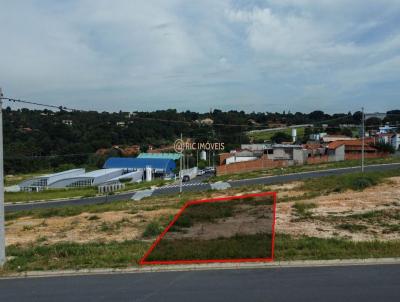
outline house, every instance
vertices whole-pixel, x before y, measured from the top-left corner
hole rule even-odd
[[[323,132],[319,133],[314,133],[309,135],[309,139],[313,141],[319,141],[325,136],[327,136],[327,133]]]
[[[125,127],[126,123],[124,121],[120,121],[115,124],[119,127]]]
[[[360,159],[362,154],[363,146],[361,138],[360,139],[352,140],[336,141],[332,142],[327,145],[328,155],[334,156],[336,160],[345,160]],[[371,145],[375,142],[373,138],[366,138],[364,141],[364,158],[377,158],[386,156],[387,154],[383,153],[379,153],[377,149]]]
[[[73,125],[73,121],[71,120],[62,120],[62,122],[64,125],[71,126]]]
[[[231,152],[231,156],[226,158],[225,160],[225,164],[230,164],[238,162],[248,161],[255,160],[259,158],[260,158],[263,153],[261,152],[255,152],[247,150],[242,150],[244,151],[237,151]]]
[[[263,152],[269,160],[285,160],[292,161],[296,164],[303,164],[307,156],[307,152],[302,145],[297,145],[287,143],[289,144],[242,144],[241,146],[242,150],[249,150],[255,152]]]
[[[392,137],[396,135],[393,133],[379,133],[376,135],[378,143],[387,144],[392,144]]]
[[[398,127],[394,127],[389,125],[384,125],[386,126],[379,127],[379,133],[381,134],[383,133],[387,133],[396,132],[397,128]]]

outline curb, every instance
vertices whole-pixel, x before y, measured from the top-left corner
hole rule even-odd
[[[400,265],[400,257],[396,258],[379,258],[357,259],[352,259],[316,260],[294,261],[260,262],[256,263],[252,262],[244,263],[219,263],[201,264],[179,265],[158,265],[154,266],[150,265],[146,266],[125,268],[121,269],[115,268],[68,270],[46,271],[30,271],[18,273],[13,273],[0,276],[0,280],[5,279],[16,279],[31,278],[54,277],[80,276],[93,275],[124,274],[146,273],[159,272],[181,272],[194,271],[217,270],[248,269],[266,269],[289,268],[327,267],[350,266],[377,265]]]

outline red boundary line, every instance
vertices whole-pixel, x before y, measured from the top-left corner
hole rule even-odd
[[[184,205],[174,217],[173,219],[160,235],[156,239],[149,249],[139,261],[139,265],[153,265],[174,264],[215,263],[229,263],[252,262],[272,262],[274,259],[275,229],[276,217],[276,202],[277,196],[276,192],[265,192],[261,193],[249,194],[244,195],[227,197],[216,198],[200,200],[190,201],[185,203]],[[223,201],[256,197],[260,197],[263,196],[273,196],[273,219],[272,224],[271,257],[267,258],[252,258],[230,259],[226,259],[184,260],[176,260],[154,261],[147,261],[146,259],[155,248],[168,231],[181,215],[186,208],[191,205],[212,202]]]

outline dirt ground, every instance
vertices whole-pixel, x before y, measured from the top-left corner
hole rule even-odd
[[[235,211],[234,216],[216,220],[215,222],[200,223],[196,223],[192,226],[181,231],[176,232],[170,231],[164,236],[164,239],[192,239],[209,240],[223,237],[228,238],[236,235],[251,235],[259,233],[271,233],[272,223],[271,206],[266,206],[264,205],[255,207],[253,206],[241,206],[239,211]]]
[[[140,211],[134,214],[121,211],[106,212],[93,214],[91,213],[83,213],[79,215],[70,217],[54,217],[43,219],[25,217],[6,223],[6,245],[19,244],[27,244],[33,242],[39,242],[49,244],[65,241],[82,243],[92,241],[104,241],[104,242],[140,239],[147,223],[152,220],[161,216],[168,217],[177,211],[170,208],[152,211]]]
[[[315,204],[316,208],[309,210],[313,215],[330,218],[345,216],[351,214],[360,214],[375,211],[385,210],[394,211],[400,209],[400,177],[393,177],[388,183],[369,188],[361,192],[348,191],[348,192],[332,194],[325,196],[321,196],[303,201],[306,203]],[[276,231],[282,233],[290,234],[296,236],[302,235],[313,236],[322,238],[341,237],[350,238],[355,241],[368,240],[387,240],[400,239],[400,232],[395,232],[385,233],[382,226],[374,224],[369,224],[364,221],[354,221],[354,223],[361,224],[366,227],[364,230],[353,232],[337,228],[340,219],[326,219],[312,219],[296,220],[296,210],[293,208],[294,202],[277,203]],[[387,223],[400,224],[400,221],[392,221],[388,220]]]
[[[297,236],[305,235],[323,238],[344,237],[354,240],[387,240],[400,239],[400,233],[398,229],[387,233],[383,224],[371,223],[367,221],[351,221],[351,223],[359,224],[364,227],[357,231],[338,228],[338,224],[344,222],[339,218],[351,214],[358,214],[383,210],[395,212],[400,210],[400,177],[394,177],[387,183],[372,187],[360,192],[349,191],[344,193],[337,193],[304,200],[298,202],[313,204],[317,207],[308,210],[313,216],[301,219],[293,206],[295,202],[284,202],[279,203],[279,199],[302,196],[305,192],[297,190],[300,182],[289,183],[282,186],[275,185],[267,187],[269,190],[278,192],[276,231]],[[142,239],[142,234],[147,224],[154,219],[167,219],[179,210],[175,208],[167,208],[159,210],[140,211],[136,213],[130,213],[126,211],[116,211],[92,214],[86,213],[70,217],[54,217],[43,219],[28,217],[24,217],[6,222],[6,244],[28,244],[34,242],[42,244],[50,244],[65,241],[78,242],[82,243],[92,241],[120,241],[136,239]],[[188,236],[213,237],[226,236],[234,232],[251,232],[260,228],[264,229],[265,225],[270,225],[270,221],[266,219],[257,221],[254,216],[243,213],[236,217],[226,218],[221,227],[212,227],[208,225],[197,226],[191,230]],[[385,224],[400,227],[400,221],[389,217]]]

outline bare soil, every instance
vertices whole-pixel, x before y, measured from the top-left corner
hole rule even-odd
[[[356,241],[365,240],[400,240],[400,231],[386,232],[384,224],[364,220],[354,220],[350,223],[365,226],[360,230],[348,230],[337,227],[344,221],[339,218],[352,214],[360,214],[379,210],[400,211],[400,177],[392,177],[389,182],[369,188],[361,192],[350,191],[302,200],[301,202],[315,204],[316,208],[310,209],[311,216],[301,219],[293,206],[295,202],[279,202],[279,198],[301,197],[305,192],[297,189],[302,182],[295,182],[283,185],[268,186],[268,190],[278,192],[276,231],[297,236],[305,235],[326,238],[346,237]],[[140,239],[147,224],[154,219],[167,219],[179,210],[175,208],[169,208],[177,202],[163,203],[164,209],[150,209],[156,205],[153,201],[146,210],[140,210],[136,213],[130,213],[126,211],[113,211],[93,214],[85,213],[70,217],[54,217],[43,219],[28,217],[23,217],[6,222],[6,244],[28,244],[34,242],[42,244],[50,244],[64,241],[79,242],[102,241],[107,242]],[[240,232],[251,234],[270,225],[270,220],[260,218],[245,211],[212,224],[195,225],[186,234],[182,232],[181,236],[195,236],[203,238],[215,238],[227,236]],[[385,224],[392,225],[400,225],[400,221],[392,218],[387,218]],[[215,192],[211,197],[221,196],[221,192]]]
[[[282,233],[290,234],[296,236],[305,235],[323,238],[340,237],[350,238],[355,241],[374,240],[389,240],[400,239],[400,232],[395,232],[385,233],[383,225],[372,224],[364,221],[352,221],[352,223],[362,225],[366,227],[364,230],[355,232],[338,228],[338,224],[342,223],[341,219],[336,218],[336,223],[334,217],[344,217],[348,215],[366,213],[371,211],[390,210],[396,210],[400,209],[400,177],[392,177],[389,182],[373,187],[367,189],[361,192],[350,191],[322,196],[306,200],[301,202],[316,204],[316,208],[310,210],[313,216],[331,218],[329,219],[318,219],[312,218],[301,220],[296,219],[298,216],[293,206],[296,202],[277,203],[277,212],[276,231]],[[400,224],[400,221],[388,220],[386,224]]]
[[[99,213],[94,214],[88,213],[83,213],[79,215],[70,217],[54,217],[43,219],[25,217],[6,223],[6,245],[19,244],[26,244],[34,242],[40,242],[46,244],[50,244],[65,241],[82,243],[93,241],[102,241],[104,242],[140,239],[147,223],[155,218],[167,217],[177,211],[173,209],[161,209],[163,210],[145,211],[140,211],[134,214],[130,214],[122,211],[118,211]]]
[[[234,216],[216,220],[215,222],[200,223],[196,223],[192,226],[179,231],[169,231],[164,237],[164,239],[190,239],[207,240],[221,238],[228,238],[237,235],[251,235],[261,233],[271,233],[272,226],[271,211],[271,206],[267,206],[241,206],[239,211],[235,211]],[[237,209],[240,207],[234,207]]]

